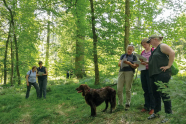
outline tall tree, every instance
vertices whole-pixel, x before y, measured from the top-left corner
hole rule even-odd
[[[10,36],[12,26],[10,22],[9,23],[9,30],[7,39],[6,44],[5,52],[4,59],[4,84],[6,84],[7,74],[7,66],[6,62],[7,60],[7,56],[8,46],[11,35]]]
[[[4,3],[6,8],[7,8],[10,14],[10,19],[11,21],[10,22],[12,25],[13,37],[15,44],[16,60],[16,68],[18,79],[18,83],[20,86],[21,82],[19,68],[19,62],[18,51],[18,47],[16,34],[15,27],[14,18],[13,14],[15,11],[13,13],[10,7],[9,8],[5,0],[3,0]]]
[[[98,63],[97,48],[97,44],[98,42],[96,33],[95,24],[95,20],[94,9],[94,5],[93,0],[90,0],[91,12],[92,18],[91,16],[92,20],[91,18],[92,22],[92,26],[93,40],[93,49],[94,59],[95,73],[95,83],[96,85],[99,84],[99,72]]]
[[[127,51],[127,49],[126,49],[129,43],[129,39],[130,27],[129,16],[130,18],[130,0],[125,0],[125,30],[124,43],[124,48],[126,53]]]

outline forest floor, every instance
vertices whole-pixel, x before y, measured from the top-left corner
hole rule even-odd
[[[19,85],[12,86],[6,85],[1,85],[0,94],[0,123],[3,124],[156,124],[160,123],[165,116],[163,104],[162,105],[162,110],[160,113],[161,117],[152,120],[148,120],[147,117],[149,116],[148,112],[143,113],[139,111],[143,108],[144,101],[143,92],[139,78],[133,83],[132,89],[132,93],[131,106],[129,111],[122,110],[118,112],[115,112],[111,114],[109,112],[109,108],[107,112],[100,112],[105,108],[105,103],[103,103],[97,107],[97,117],[90,117],[90,107],[86,103],[82,95],[78,93],[75,89],[81,84],[88,84],[92,88],[101,88],[105,86],[108,86],[114,82],[113,78],[106,79],[102,79],[101,85],[94,85],[94,81],[93,78],[85,78],[78,81],[76,79],[48,81],[47,90],[48,90],[46,99],[36,99],[36,92],[33,86],[29,98],[25,100],[26,85],[17,86]],[[176,103],[177,105],[176,100],[173,100],[173,107]],[[125,99],[125,87],[124,89],[124,101]],[[116,90],[116,85],[112,87]],[[118,102],[118,97],[116,97],[116,98]]]

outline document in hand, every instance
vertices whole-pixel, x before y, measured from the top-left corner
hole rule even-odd
[[[38,73],[41,77],[44,73],[45,72],[40,72],[40,71]]]
[[[134,61],[132,62],[139,65],[138,70],[145,70],[146,68],[146,66],[141,64],[141,62],[139,61]]]
[[[140,59],[144,59],[142,60],[146,62],[148,60],[146,58],[138,54],[134,53],[134,55],[138,57]]]
[[[121,62],[121,69],[124,67],[130,66],[129,65],[124,63],[124,61],[127,61],[127,58],[123,58]]]

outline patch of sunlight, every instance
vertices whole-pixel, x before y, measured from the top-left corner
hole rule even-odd
[[[26,124],[30,124],[31,122],[31,118],[30,113],[24,113],[21,118],[23,119],[20,119],[20,123]]]
[[[137,95],[137,92],[133,92],[132,95]]]
[[[75,109],[76,108],[72,106],[71,108],[65,110],[67,111],[71,111]]]

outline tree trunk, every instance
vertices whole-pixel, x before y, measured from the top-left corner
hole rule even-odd
[[[13,61],[14,63],[14,56],[13,47],[13,43],[12,42],[14,41],[11,41],[11,74],[10,79],[11,77],[10,82],[11,80],[11,84],[13,87],[13,75],[14,65]]]
[[[10,22],[9,26],[10,24],[9,29],[8,37],[6,42],[6,46],[4,58],[4,84],[6,84],[7,74],[7,68],[6,64],[7,58],[8,44],[11,36],[10,37],[11,27],[12,27],[11,22]]]
[[[130,25],[129,21],[130,15],[130,0],[125,0],[125,32],[124,43],[124,47],[126,54],[127,52],[127,47],[129,43],[129,37]]]
[[[93,50],[94,58],[95,72],[95,83],[96,85],[99,84],[99,71],[98,64],[97,49],[97,44],[98,40],[97,42],[97,37],[95,29],[95,20],[94,11],[93,0],[90,0],[91,11],[92,17],[92,25],[93,39]]]
[[[75,64],[75,74],[77,77],[78,78],[83,78],[83,76],[86,76],[84,66],[84,49],[85,33],[84,25],[85,24],[81,23],[85,21],[85,17],[86,13],[82,11],[82,6],[84,6],[80,3],[83,1],[80,1],[76,0],[76,5],[75,3],[76,11],[76,24],[77,28],[76,33],[77,37],[76,35],[76,49]],[[85,5],[84,7],[86,7]]]
[[[47,12],[48,16],[48,20],[47,31],[47,41],[46,50],[46,54],[45,65],[49,70],[49,60],[48,62],[49,58],[49,51],[50,37],[50,19],[49,21],[50,17],[50,11]]]

